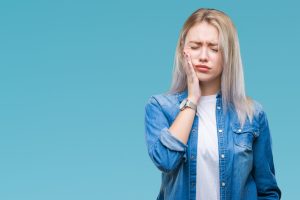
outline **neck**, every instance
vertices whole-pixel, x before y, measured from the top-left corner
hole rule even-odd
[[[221,87],[221,83],[220,80],[215,80],[217,81],[207,82],[199,82],[201,90],[201,96],[206,96],[215,94],[219,91]]]

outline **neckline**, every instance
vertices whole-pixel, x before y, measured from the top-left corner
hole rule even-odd
[[[211,102],[216,101],[216,98],[218,93],[215,93],[217,94],[202,96],[200,97],[199,104],[202,103],[207,102]]]

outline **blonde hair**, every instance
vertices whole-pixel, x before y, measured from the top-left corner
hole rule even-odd
[[[221,82],[222,102],[224,113],[230,107],[235,109],[242,128],[248,115],[251,124],[254,113],[254,102],[251,98],[246,96],[245,91],[243,68],[240,52],[239,42],[236,28],[231,20],[224,12],[214,9],[208,9],[202,8],[197,10],[186,20],[180,33],[180,36],[177,44],[174,61],[173,75],[171,87],[167,93],[174,93],[181,92],[187,88],[187,77],[183,67],[183,49],[187,33],[194,25],[202,22],[206,22],[218,29],[219,35],[220,47],[223,58],[223,69],[221,77]]]

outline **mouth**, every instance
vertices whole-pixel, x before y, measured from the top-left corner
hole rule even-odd
[[[205,65],[195,65],[196,68],[202,68],[207,69],[211,69],[211,68]]]
[[[211,68],[205,65],[195,65],[195,67],[197,70],[198,71],[202,72],[203,73],[207,73]]]

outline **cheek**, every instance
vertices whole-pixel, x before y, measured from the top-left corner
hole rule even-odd
[[[218,66],[222,67],[223,63],[222,62],[222,57],[219,55],[214,55],[216,56],[212,57],[212,59],[216,67],[220,67]]]
[[[223,63],[221,58],[217,56],[216,56],[213,61],[213,63],[216,75],[217,74],[221,74],[223,70]]]

